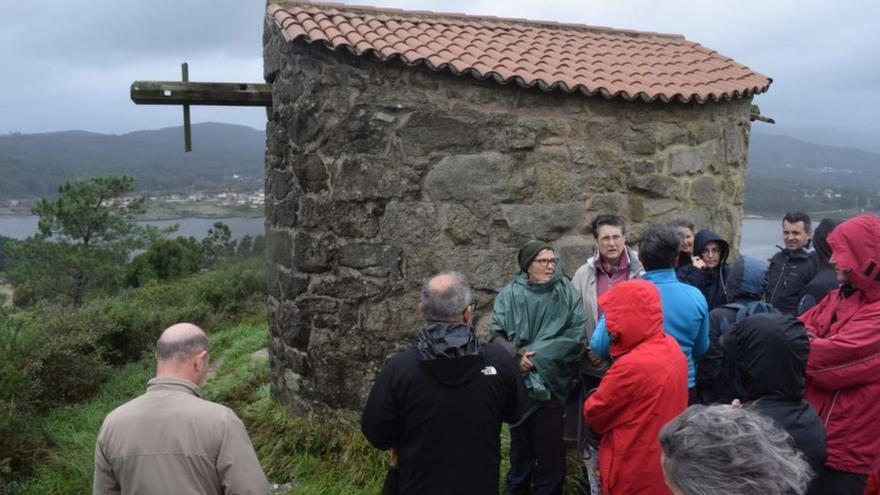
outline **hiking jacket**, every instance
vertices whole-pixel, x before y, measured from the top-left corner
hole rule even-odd
[[[572,386],[572,382],[576,375],[577,367],[585,345],[584,332],[586,320],[578,293],[563,273],[562,267],[558,266],[551,281],[538,284],[529,282],[527,273],[519,269],[513,281],[502,289],[495,299],[490,327],[490,331],[500,333],[518,348],[520,354],[531,351],[536,352],[530,359],[536,368],[524,376],[528,397],[528,403],[522,419],[527,418],[542,402],[554,398],[564,405]]]
[[[853,473],[870,474],[880,472],[880,402],[880,219],[871,215],[860,215],[837,226],[828,238],[837,266],[844,270],[851,270],[848,286],[833,291],[816,306],[800,317],[809,332],[813,334],[807,366],[807,400],[814,406],[826,428],[828,457],[826,465],[834,469]]]
[[[797,313],[798,304],[806,286],[817,273],[817,256],[802,248],[794,252],[783,249],[771,258],[765,285],[765,300],[777,308],[780,312],[793,315]]]
[[[805,287],[798,302],[797,315],[803,314],[814,306],[833,290],[839,287],[835,267],[830,263],[831,249],[827,242],[827,237],[836,225],[833,221],[826,218],[821,221],[819,226],[815,229],[812,242],[815,249],[813,255],[816,262],[816,273]]]
[[[700,290],[704,296],[710,310],[729,302],[726,283],[729,276],[729,268],[727,262],[729,254],[729,245],[721,236],[708,229],[703,229],[695,234],[694,253],[699,257],[709,242],[716,242],[720,248],[719,264],[713,269],[704,269],[698,268],[691,264],[678,270],[678,275],[681,281],[693,286]]]
[[[815,410],[804,400],[806,363],[809,352],[809,341],[803,324],[792,316],[779,313],[760,313],[748,317],[734,326],[725,342],[729,348],[746,393],[746,397],[740,397],[748,406],[772,419],[777,426],[788,432],[815,472],[819,472],[826,459],[825,430]]]
[[[656,286],[660,295],[662,306],[663,330],[677,342],[686,357],[688,366],[687,384],[690,389],[696,385],[696,373],[694,358],[702,356],[709,347],[709,318],[705,299],[697,289],[678,280],[673,268],[647,271],[642,277]],[[592,351],[600,357],[607,358],[612,355],[610,334],[607,328],[607,320],[603,315],[589,344]]]
[[[185,380],[166,378],[154,378],[149,381],[146,393],[114,410],[105,418],[96,443],[93,494],[177,494],[186,495],[217,494],[269,494],[269,487],[244,426],[232,410],[224,406],[201,399],[199,387]]]
[[[720,340],[727,332],[736,318],[738,312],[751,302],[762,299],[763,285],[767,268],[766,261],[747,255],[739,255],[730,265],[729,276],[726,282],[730,302],[716,307],[709,312],[709,347],[704,355],[696,360],[697,372],[697,383],[700,395],[700,401],[705,404],[718,403],[728,404],[735,398],[742,398],[734,393],[734,382],[725,376],[724,358]]]
[[[414,347],[395,356],[386,363],[372,387],[362,415],[361,428],[368,441],[378,449],[397,448],[399,456],[399,485],[401,494],[469,494],[480,495],[497,494],[500,464],[500,438],[502,422],[514,423],[517,419],[524,395],[518,369],[506,351],[499,344],[485,344],[478,341],[471,325],[435,323],[423,329]]]
[[[597,272],[596,265],[599,261],[599,253],[597,249],[594,255],[576,271],[572,279],[572,284],[580,296],[586,318],[585,335],[585,340],[589,341],[596,326],[599,318],[597,300]],[[628,257],[628,279],[635,279],[640,277],[644,274],[644,270],[636,252],[627,246],[625,246],[623,255]]]
[[[651,494],[670,494],[662,472],[658,437],[660,429],[687,407],[688,399],[687,377],[688,373],[687,360],[675,340],[663,332],[663,315],[658,288],[646,280],[626,281],[614,287],[600,298],[611,339],[611,355],[616,359],[595,392],[588,398],[583,407],[583,414],[589,426],[603,434],[599,449],[599,464],[603,493],[612,495]]]

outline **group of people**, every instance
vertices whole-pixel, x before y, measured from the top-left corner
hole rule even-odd
[[[463,274],[443,272],[425,280],[417,307],[426,323],[410,349],[389,359],[375,381],[362,414],[362,433],[376,448],[392,450],[384,493],[421,494],[498,494],[500,481],[502,424],[510,424],[509,466],[503,488],[506,494],[560,494],[565,480],[567,444],[578,446],[583,494],[759,494],[863,495],[868,478],[880,469],[880,218],[863,214],[838,225],[824,219],[814,233],[808,216],[795,212],[782,220],[784,247],[767,263],[744,255],[729,261],[729,243],[716,234],[683,221],[644,227],[636,251],[625,245],[626,225],[615,215],[600,215],[591,223],[597,251],[568,279],[551,244],[535,239],[517,251],[518,273],[495,297],[488,339],[479,339],[473,326],[473,296]],[[157,372],[144,394],[107,415],[96,442],[93,493],[269,494],[269,486],[241,420],[228,408],[202,399],[200,389],[209,374],[210,348],[204,330],[185,322],[165,329],[156,345]]]
[[[362,432],[376,448],[392,450],[386,493],[499,493],[501,423],[510,424],[510,459],[504,487],[505,494],[561,494],[566,471],[566,443],[577,445],[581,454],[584,494],[748,494],[864,494],[867,477],[880,471],[880,257],[880,219],[865,214],[837,225],[824,219],[814,233],[807,214],[787,214],[782,223],[784,246],[768,262],[741,254],[731,261],[729,242],[708,229],[697,231],[687,220],[644,227],[636,250],[625,245],[626,226],[620,217],[600,214],[591,224],[597,251],[568,279],[551,244],[535,240],[518,250],[516,276],[495,297],[488,339],[476,337],[470,289],[462,274],[442,272],[425,281],[418,307],[427,323],[412,348],[390,359],[379,374],[362,414]]]

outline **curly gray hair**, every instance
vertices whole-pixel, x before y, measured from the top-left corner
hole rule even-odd
[[[754,494],[779,495],[804,493],[813,474],[803,455],[796,449],[790,436],[773,424],[772,420],[748,408],[723,405],[708,406],[696,405],[689,408],[661,429],[659,438],[664,458],[663,471],[670,488],[685,495],[707,495],[721,493],[736,495]]]

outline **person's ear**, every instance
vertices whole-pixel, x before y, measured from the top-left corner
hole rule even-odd
[[[202,370],[202,368],[207,368],[209,365],[209,351],[205,350],[197,353],[193,361],[194,370],[198,372]]]
[[[464,324],[469,324],[472,322],[473,314],[471,306],[469,304],[465,310],[462,315],[462,320]]]
[[[418,307],[419,315],[422,317],[424,317],[424,307],[422,303],[419,303]]]

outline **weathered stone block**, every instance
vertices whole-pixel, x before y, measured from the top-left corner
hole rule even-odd
[[[415,170],[403,164],[365,156],[339,159],[333,178],[333,197],[338,200],[363,200],[399,197],[418,192],[420,176]]]
[[[269,196],[277,200],[283,200],[293,189],[292,175],[289,171],[271,168],[267,169],[267,191]]]
[[[668,166],[671,173],[677,175],[686,174],[701,173],[707,170],[715,154],[715,142],[711,141],[701,145],[693,147],[678,148],[670,152],[668,158]]]
[[[304,292],[308,288],[310,281],[309,276],[293,272],[279,265],[272,264],[268,274],[268,282],[267,286],[269,295],[278,300],[292,300]]]
[[[457,118],[447,114],[426,112],[416,112],[409,116],[405,124],[396,131],[398,136],[407,148],[421,148],[439,151],[459,148],[468,149],[479,145],[484,132],[479,123],[473,120],[464,118]]]
[[[689,134],[687,128],[683,126],[678,122],[673,123],[667,123],[658,125],[654,130],[655,140],[663,149],[672,145],[685,145],[689,144]]]
[[[535,180],[534,197],[536,201],[555,203],[573,201],[584,195],[584,192],[577,189],[578,178],[574,171],[563,165],[555,163],[548,163],[546,164],[540,164],[535,167]]]
[[[392,241],[397,246],[418,245],[436,245],[438,240],[442,236],[437,216],[437,208],[433,203],[417,202],[391,201],[386,206],[384,215],[382,219],[380,228],[382,237]]]
[[[313,289],[314,294],[346,299],[362,299],[372,297],[382,292],[383,287],[375,282],[366,279],[353,273],[350,273],[339,276],[329,275],[318,278],[315,283]]]
[[[271,262],[278,263],[290,269],[293,265],[293,245],[289,231],[283,230],[267,229],[266,235],[267,247],[267,256]]]
[[[329,233],[313,235],[301,230],[295,234],[293,245],[294,249],[294,260],[296,266],[300,271],[308,273],[318,273],[330,270],[335,255],[336,239],[334,235]]]
[[[293,196],[290,196],[280,201],[273,201],[271,197],[266,198],[265,207],[265,214],[268,225],[281,228],[295,226],[297,221],[297,210],[296,206],[297,202]]]
[[[299,202],[300,206],[299,225],[305,228],[317,228],[329,230],[341,236],[351,238],[370,238],[376,236],[379,231],[379,219],[384,211],[380,203],[374,202],[349,202],[335,201],[326,195],[304,195]]]
[[[444,204],[440,209],[439,221],[443,229],[453,242],[460,244],[481,243],[486,241],[488,233],[487,222],[485,219],[480,219],[467,208],[457,204]]]
[[[680,193],[680,187],[677,180],[668,176],[657,174],[652,174],[648,175],[632,177],[631,186],[634,190],[643,192],[651,197],[660,198],[664,197],[669,198],[678,196]]]
[[[528,237],[545,240],[552,240],[558,238],[565,233],[573,229],[583,221],[586,211],[583,203],[576,202],[548,205],[541,204],[533,205],[502,205],[502,211],[505,219],[513,231]]]
[[[697,205],[718,205],[720,202],[720,193],[717,181],[713,176],[705,176],[697,179],[692,182],[690,190],[690,197]]]
[[[400,274],[400,266],[402,255],[400,248],[385,244],[363,243],[350,243],[338,248],[338,261],[341,266],[356,268],[368,275],[375,276],[396,276]]]
[[[743,143],[743,134],[737,124],[733,122],[727,122],[724,127],[724,146],[726,163],[734,166],[738,166],[744,163],[745,159],[744,152],[745,147]]]
[[[300,185],[305,192],[320,192],[326,190],[328,186],[327,181],[329,177],[325,166],[320,157],[316,154],[312,153],[305,156],[295,156],[292,160],[292,166]],[[284,196],[277,196],[280,198]]]
[[[626,199],[622,194],[616,193],[611,193],[609,194],[597,194],[590,197],[587,204],[587,209],[592,212],[615,214],[617,214],[626,207]]]
[[[433,201],[443,200],[506,202],[520,198],[526,185],[524,176],[514,165],[510,157],[497,152],[486,152],[474,155],[456,155],[445,157],[432,168],[425,180],[425,191]]]
[[[625,151],[641,155],[648,155],[653,154],[656,150],[656,140],[653,133],[638,129],[630,129],[623,135],[622,146]]]
[[[595,242],[592,235],[570,235],[560,238],[552,243],[558,257],[560,258],[561,264],[567,275],[573,276],[576,271],[595,251]]]
[[[647,160],[638,160],[632,163],[632,168],[635,173],[641,175],[649,174],[657,172],[657,165],[655,162]]]
[[[668,199],[655,199],[645,201],[645,209],[649,217],[650,216],[654,216],[674,210],[678,207],[678,202]]]
[[[535,131],[525,126],[506,128],[500,138],[500,148],[507,150],[521,150],[534,148],[536,144],[536,135]]]
[[[628,172],[628,160],[621,152],[611,147],[581,146],[573,146],[571,150],[574,163],[583,166],[578,168],[580,178],[578,187],[583,190],[596,191],[620,191],[626,189]]]

